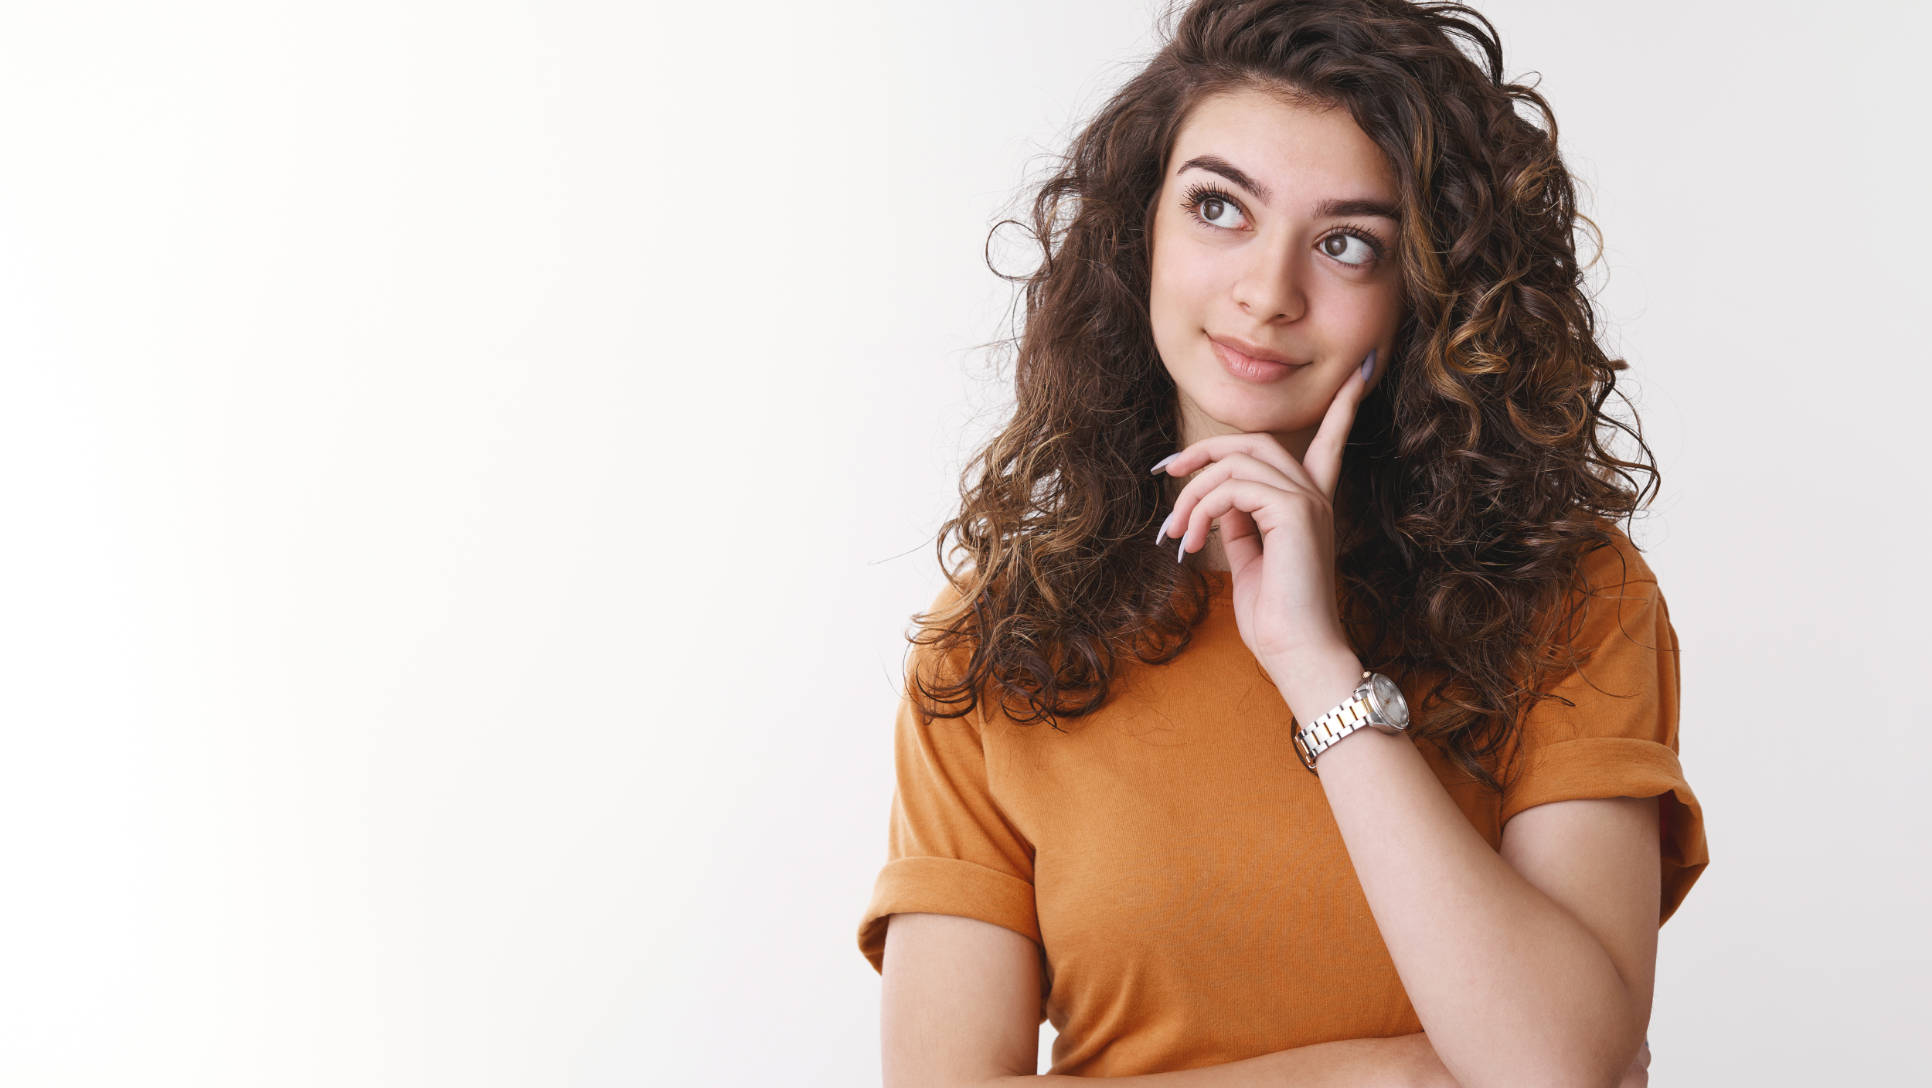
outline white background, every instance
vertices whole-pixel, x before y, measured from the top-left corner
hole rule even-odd
[[[987,230],[1155,44],[1152,1],[748,4],[178,3],[7,3],[0,18],[0,423],[0,1081],[10,1085],[557,1085],[877,1083],[879,978],[857,952],[855,929],[886,847],[893,709],[906,625],[941,582],[930,538],[955,500],[959,465],[996,422],[1009,390],[976,345],[1004,334],[1010,291],[984,264]],[[1684,647],[1682,760],[1706,811],[1712,865],[1660,937],[1652,1084],[1907,1083],[1932,1071],[1913,1035],[1932,1002],[1924,556],[1927,231],[1924,56],[1932,9],[1920,3],[1491,3],[1512,78],[1536,70],[1607,251],[1598,271],[1606,337],[1663,471],[1663,495],[1634,533],[1666,590]]]

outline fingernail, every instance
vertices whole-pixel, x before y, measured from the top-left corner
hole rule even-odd
[[[1166,519],[1164,519],[1159,528],[1155,542],[1158,544],[1168,536],[1168,531],[1172,518],[1171,512]]]
[[[1361,367],[1362,376],[1365,382],[1371,377],[1374,371],[1374,366],[1377,350],[1372,348]]]
[[[1178,456],[1178,452],[1166,456],[1158,462],[1149,470],[1150,474],[1157,473],[1174,459]]]
[[[1177,563],[1181,562],[1184,558],[1186,542],[1184,533],[1177,550]]]

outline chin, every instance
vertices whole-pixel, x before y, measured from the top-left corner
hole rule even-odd
[[[1224,426],[1240,432],[1280,432],[1297,428],[1292,417],[1299,414],[1292,399],[1284,401],[1255,393],[1249,390],[1217,390],[1214,397],[1196,402],[1202,412]]]

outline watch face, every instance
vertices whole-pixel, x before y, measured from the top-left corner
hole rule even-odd
[[[1409,722],[1409,711],[1405,700],[1400,690],[1392,680],[1377,672],[1372,678],[1373,693],[1384,717],[1397,728],[1406,728]]]

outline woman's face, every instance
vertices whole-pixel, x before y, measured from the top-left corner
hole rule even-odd
[[[1395,264],[1398,188],[1382,152],[1342,108],[1316,113],[1258,92],[1246,91],[1212,97],[1199,103],[1180,129],[1154,215],[1150,302],[1152,335],[1164,365],[1177,386],[1183,445],[1217,433],[1267,431],[1301,459],[1338,390],[1373,348],[1378,354],[1371,389],[1383,376],[1400,316],[1400,278]],[[1241,342],[1300,364],[1243,373],[1238,360],[1225,359],[1214,343]]]

